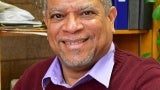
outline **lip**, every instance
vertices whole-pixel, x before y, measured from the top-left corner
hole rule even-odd
[[[78,49],[82,47],[89,38],[82,38],[73,40],[68,39],[63,41],[63,43],[67,48],[72,49]]]

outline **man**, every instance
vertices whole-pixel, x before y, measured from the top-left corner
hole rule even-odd
[[[45,5],[44,14],[44,20],[46,25],[48,29],[48,40],[52,49],[56,55],[56,57],[45,60],[34,65],[24,72],[20,79],[14,88],[14,90],[160,90],[160,65],[156,61],[152,59],[144,60],[129,53],[121,50],[116,47],[112,41],[113,37],[114,29],[114,23],[117,13],[116,8],[111,5],[111,0],[48,0]]]

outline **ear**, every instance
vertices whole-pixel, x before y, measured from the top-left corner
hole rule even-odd
[[[112,26],[112,31],[115,32],[114,25],[117,14],[117,11],[115,7],[113,5],[109,10],[108,15],[110,22]]]

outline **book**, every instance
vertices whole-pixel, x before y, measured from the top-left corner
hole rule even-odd
[[[139,29],[143,30],[147,30],[152,29],[153,24],[152,21],[152,17],[153,7],[153,3],[149,3],[145,1],[147,0],[140,0],[140,10],[139,17],[140,15],[139,22]]]
[[[142,0],[129,0],[128,3],[128,29],[139,29],[139,19],[140,5],[140,1]]]
[[[112,0],[113,4],[117,9],[117,16],[115,22],[115,29],[122,29],[120,30],[124,29],[128,29],[128,0],[113,0],[113,2]]]

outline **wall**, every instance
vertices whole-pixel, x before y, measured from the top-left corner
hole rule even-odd
[[[10,81],[15,78],[19,78],[20,76],[24,71],[27,68],[38,61],[43,60],[45,58],[49,58],[47,57],[53,56],[53,53],[49,46],[48,42],[46,38],[47,37],[39,36],[30,35],[28,36],[6,36],[0,37],[1,45],[1,59],[2,77],[2,90],[9,90],[10,88]]]
[[[12,35],[10,36],[0,36],[0,48],[1,68],[1,89],[4,90],[9,90],[10,88],[10,81],[15,78],[19,78],[22,74],[26,68],[27,68],[38,61],[48,57],[53,56],[53,53],[48,44],[46,37],[33,35],[19,35],[21,36]],[[36,20],[41,20],[41,11],[37,9],[34,3],[37,0],[0,0],[17,6],[28,11],[34,16]]]

